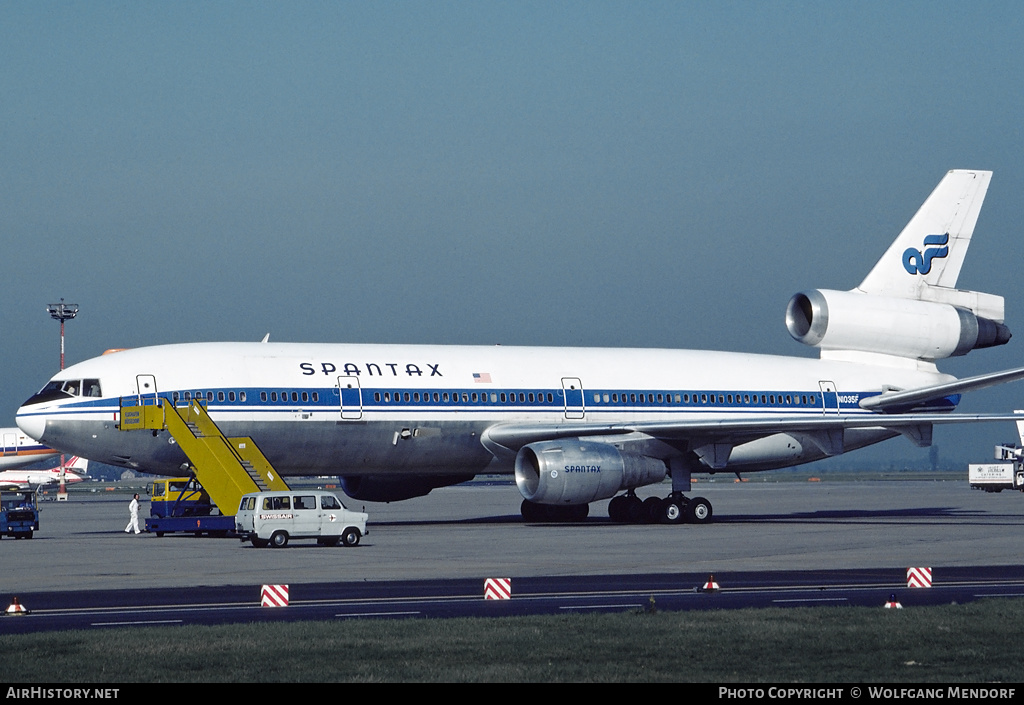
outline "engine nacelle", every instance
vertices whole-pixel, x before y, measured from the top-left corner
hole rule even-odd
[[[978,316],[968,310],[945,303],[877,296],[848,291],[813,290],[794,294],[786,308],[786,325],[791,335],[800,342],[826,350],[848,350],[879,353],[930,361],[967,354],[970,350],[1005,344],[1012,337],[1009,329],[1002,323]]]
[[[442,476],[343,476],[339,477],[342,488],[346,495],[354,499],[366,501],[385,502],[398,501],[426,495],[434,489],[472,480],[474,475]]]
[[[662,460],[623,452],[608,444],[572,438],[556,441],[544,441],[524,446],[517,455],[515,465],[516,484],[525,500],[541,504],[566,505],[582,504],[612,497],[621,490],[662,481],[666,474],[666,465]]]

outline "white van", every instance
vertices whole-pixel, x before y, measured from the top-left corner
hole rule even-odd
[[[356,546],[365,533],[368,514],[347,510],[334,494],[320,490],[294,490],[290,491],[271,491],[246,494],[242,497],[235,519],[235,530],[242,541],[248,540],[256,547],[274,546],[278,548],[286,546],[290,539],[315,538],[319,545],[334,546],[340,541],[346,546]]]

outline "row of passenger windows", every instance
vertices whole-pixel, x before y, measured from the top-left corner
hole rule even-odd
[[[172,400],[176,403],[183,399],[186,402],[194,399],[202,401],[203,400],[210,402],[214,401],[223,402],[227,401],[232,402],[238,401],[242,402],[246,402],[246,394],[243,390],[237,393],[234,391],[220,391],[216,392],[210,391],[186,391],[182,393],[176,392],[172,392]]]
[[[247,396],[245,391],[216,391],[187,391],[182,393],[173,392],[172,397],[175,404],[181,400],[188,401],[195,399],[199,400],[223,402],[247,402]],[[260,395],[260,402],[289,402],[319,402],[319,392],[297,391],[284,391],[280,392],[274,391],[270,392],[262,391]]]
[[[262,503],[261,510],[313,510],[317,508],[316,495],[297,495],[293,496],[264,496]],[[320,495],[321,509],[335,510],[344,508],[334,495]],[[256,496],[246,496],[241,499],[239,511],[253,511],[256,507]]]
[[[761,405],[818,406],[818,396],[811,394],[759,394],[677,393],[597,393],[592,394],[593,404],[650,404]],[[374,392],[374,401],[378,403],[426,402],[445,403],[482,403],[555,403],[554,394],[550,392],[487,393],[449,392],[397,392]]]
[[[799,394],[749,394],[683,393],[620,393],[593,393],[594,404],[624,404],[628,403],[653,404],[667,404],[748,405],[784,405],[816,406],[819,398],[815,395]]]
[[[547,393],[521,392],[517,393],[455,392],[397,392],[374,392],[374,402],[393,403],[409,402],[416,403],[424,402],[445,403],[481,403],[511,403],[519,402],[524,403],[554,403],[554,393]]]
[[[818,396],[813,394],[766,394],[676,393],[606,393],[597,392],[592,395],[593,404],[646,404],[757,405],[818,406]],[[450,392],[387,391],[373,393],[375,403],[514,403],[553,404],[556,396],[551,392]],[[174,403],[196,399],[211,402],[246,402],[246,391],[188,391],[172,393]],[[260,402],[319,403],[319,394],[315,391],[261,391]]]

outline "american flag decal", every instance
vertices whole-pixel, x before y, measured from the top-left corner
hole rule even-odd
[[[488,373],[473,373],[474,382],[479,383],[492,383],[491,375]]]

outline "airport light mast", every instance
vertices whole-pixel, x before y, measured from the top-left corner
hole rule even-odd
[[[47,305],[47,310],[52,319],[60,321],[60,370],[65,369],[65,321],[73,319],[77,314],[80,307],[76,304],[65,304],[62,297],[60,303]],[[62,452],[60,462],[58,501],[67,499],[65,479],[65,456]]]
[[[65,321],[73,319],[77,314],[80,307],[76,304],[65,304],[62,297],[59,304],[51,304],[47,306],[47,311],[54,320],[60,321],[60,368],[62,371],[65,367],[65,344],[64,346],[65,333],[64,329]]]

